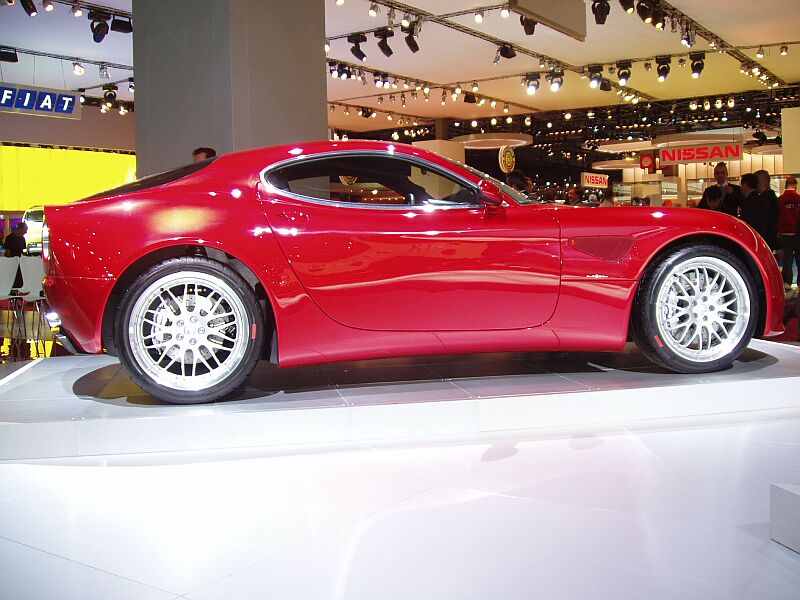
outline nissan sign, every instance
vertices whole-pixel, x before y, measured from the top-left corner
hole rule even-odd
[[[729,160],[742,160],[742,148],[741,144],[726,144],[724,145],[714,145],[691,147],[665,148],[660,150],[660,165],[668,165],[688,163],[696,163]]]
[[[595,173],[583,172],[581,175],[582,187],[587,188],[605,189],[608,187],[609,179],[609,175]]]

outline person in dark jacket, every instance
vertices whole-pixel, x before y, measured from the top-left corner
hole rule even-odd
[[[758,186],[759,200],[762,204],[762,210],[764,211],[765,225],[765,233],[764,237],[771,249],[776,250],[780,247],[779,245],[777,232],[780,219],[780,203],[776,193],[771,189],[769,173],[765,170],[758,170],[754,174],[758,179]]]
[[[741,177],[741,186],[744,197],[740,212],[740,218],[765,238],[767,222],[766,209],[766,204],[762,203],[758,192],[758,178],[752,173],[747,173]]]
[[[741,205],[744,199],[742,188],[728,182],[728,169],[726,163],[720,162],[714,168],[715,185],[709,187],[704,190],[703,195],[697,206],[699,208],[709,208],[708,203],[708,194],[713,188],[717,188],[722,192],[721,211],[734,216],[738,216]]]

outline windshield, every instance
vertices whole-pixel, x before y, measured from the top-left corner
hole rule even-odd
[[[485,173],[470,166],[455,160],[447,159],[477,176],[493,183],[499,187],[503,193],[510,197],[516,202],[521,205],[526,205],[535,204],[535,202],[522,192],[515,189],[503,182]]]

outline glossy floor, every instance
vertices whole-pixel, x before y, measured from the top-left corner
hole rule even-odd
[[[0,598],[7,599],[271,599],[598,599],[797,600],[800,596],[800,555],[768,539],[770,482],[800,482],[800,410],[764,415],[753,413],[639,423],[637,429],[609,428],[439,440],[408,445],[306,447],[269,451],[235,451],[0,462]]]

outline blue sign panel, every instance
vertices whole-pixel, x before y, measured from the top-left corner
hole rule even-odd
[[[79,93],[72,93],[68,91],[38,88],[29,86],[15,86],[7,84],[0,86],[0,111],[24,114],[34,114],[74,119],[81,119],[81,105],[79,101]]]

